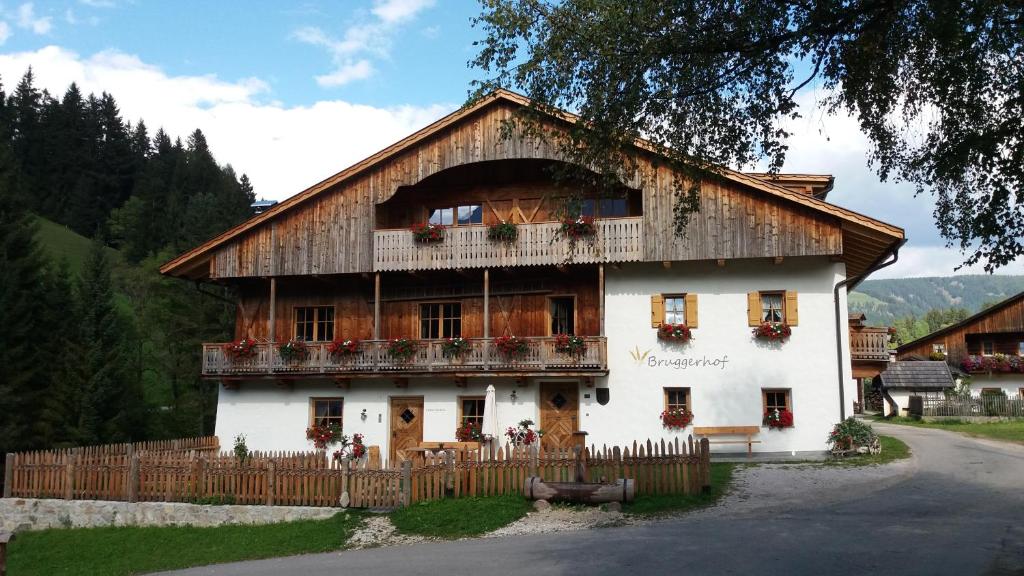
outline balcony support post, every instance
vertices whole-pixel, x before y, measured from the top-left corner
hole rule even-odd
[[[489,309],[489,269],[485,268],[483,272],[483,334],[484,340],[483,361],[485,369],[489,366],[489,361],[490,316]]]
[[[274,343],[276,337],[276,294],[277,290],[276,285],[276,277],[270,277],[270,284],[269,305],[268,338],[268,342]]]
[[[374,282],[374,323],[373,334],[374,340],[380,340],[380,310],[381,288],[381,281],[380,272],[376,272]]]
[[[605,270],[603,262],[598,265],[598,282],[599,296],[598,300],[599,304],[599,336],[606,336],[605,327]]]

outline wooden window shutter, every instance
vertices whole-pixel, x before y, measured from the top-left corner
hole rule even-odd
[[[785,310],[785,321],[790,326],[798,326],[798,310],[797,291],[786,291],[784,300]]]
[[[698,305],[697,303],[698,299],[696,294],[688,293],[685,296],[685,323],[690,329],[698,327]]]
[[[761,323],[762,312],[760,296],[760,292],[750,292],[747,294],[748,304],[748,326],[759,326]]]
[[[655,294],[651,296],[651,326],[655,328],[661,327],[664,321],[665,314],[664,303],[664,297],[660,294]]]

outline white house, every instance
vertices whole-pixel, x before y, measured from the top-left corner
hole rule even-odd
[[[527,418],[544,430],[544,446],[597,445],[689,436],[695,427],[758,426],[756,450],[767,452],[821,451],[832,424],[851,414],[856,397],[849,338],[846,292],[894,255],[904,240],[902,229],[826,202],[834,180],[829,176],[744,174],[722,168],[700,183],[700,212],[691,218],[682,237],[673,235],[674,174],[648,143],[636,142],[637,169],[613,191],[593,189],[586,180],[555,177],[551,168],[565,163],[551,142],[502,134],[502,126],[528,103],[518,95],[502,91],[458,111],[167,263],[160,271],[175,277],[234,286],[239,296],[235,343],[204,344],[202,376],[221,381],[216,430],[223,443],[244,432],[252,449],[309,450],[304,430],[312,424],[336,424],[393,458],[424,442],[454,442],[459,424],[481,421],[485,389],[493,384],[500,430]],[[793,425],[777,429],[761,425],[766,413],[789,412]],[[684,426],[666,426],[661,413],[674,410],[684,413]],[[573,116],[546,119],[548,129],[560,131]],[[778,339],[754,337],[759,329],[789,334]],[[714,450],[747,450],[743,444],[721,444]],[[688,341],[663,337],[689,333]]]

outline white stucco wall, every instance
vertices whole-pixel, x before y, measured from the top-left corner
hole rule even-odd
[[[970,378],[970,388],[973,395],[980,395],[984,388],[1000,388],[1010,397],[1016,396],[1020,394],[1020,390],[1024,388],[1024,374],[972,374]]]
[[[762,417],[761,388],[790,388],[796,426],[785,431],[762,429],[754,450],[768,452],[825,450],[825,440],[839,413],[833,286],[844,278],[845,265],[818,258],[789,258],[777,265],[768,260],[730,261],[723,268],[711,263],[674,263],[669,270],[658,264],[631,264],[606,268],[606,328],[610,376],[595,378],[595,388],[580,387],[579,429],[589,432],[588,443],[609,445],[689,435],[693,428],[668,433],[660,424],[664,387],[690,387],[696,426],[760,425]],[[226,448],[238,433],[245,433],[251,450],[310,450],[304,436],[311,397],[343,397],[345,434],[364,433],[368,445],[381,445],[382,454],[389,454],[389,397],[424,396],[424,441],[453,441],[457,421],[459,396],[483,395],[488,383],[495,384],[501,430],[527,417],[539,423],[538,400],[540,378],[531,378],[523,388],[510,379],[470,378],[465,388],[456,387],[451,379],[409,379],[408,388],[396,388],[392,379],[352,379],[350,389],[339,389],[328,380],[298,380],[292,390],[266,381],[243,381],[237,390],[220,389],[216,432]],[[758,290],[797,290],[799,321],[788,342],[772,344],[754,340],[747,322],[747,292]],[[660,341],[650,323],[650,295],[677,292],[698,294],[699,324],[690,343],[681,345]],[[856,396],[847,343],[845,290],[841,293],[841,312],[847,416],[851,413]],[[671,363],[652,367],[651,362],[706,361],[714,365],[674,368]],[[596,388],[609,387],[610,402],[603,407],[596,402]],[[714,445],[714,451],[746,451],[745,445]],[[648,354],[638,363],[630,353]],[[517,400],[512,402],[511,391],[516,390]]]

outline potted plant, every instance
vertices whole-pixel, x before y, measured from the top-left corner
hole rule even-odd
[[[510,222],[502,221],[501,223],[495,224],[488,227],[487,236],[489,240],[510,243],[515,242],[518,236],[518,230],[516,224]]]
[[[827,442],[831,447],[832,454],[836,456],[843,456],[848,454],[865,453],[878,454],[881,450],[879,439],[869,424],[850,416],[845,420],[835,425],[829,435]]]
[[[416,224],[411,227],[411,231],[416,242],[421,243],[429,243],[440,242],[445,239],[446,229],[444,225],[426,223],[424,224]]]
[[[256,347],[257,343],[254,338],[244,337],[239,340],[225,344],[223,348],[226,357],[233,362],[253,358],[256,353]]]
[[[495,338],[493,342],[495,347],[502,356],[510,360],[520,359],[526,356],[529,350],[528,344],[523,340],[515,336],[500,336]]]
[[[671,429],[682,429],[689,425],[693,419],[693,414],[687,410],[681,409],[673,409],[663,411],[660,416],[664,427]]]
[[[416,354],[417,346],[413,340],[402,338],[393,339],[388,342],[386,350],[389,357],[400,362],[407,362]]]
[[[658,329],[658,339],[681,342],[685,343],[692,339],[692,333],[689,327],[684,324],[673,324],[667,323],[661,325]]]
[[[782,322],[763,322],[753,329],[752,333],[755,338],[768,341],[782,341],[790,337],[791,333],[791,328],[786,324]]]
[[[314,447],[319,450],[325,450],[330,446],[340,443],[347,445],[347,438],[342,434],[342,430],[340,426],[335,423],[330,425],[315,425],[311,426],[306,429],[306,438],[313,443]]]
[[[309,350],[305,342],[298,340],[290,340],[290,341],[280,345],[278,349],[280,355],[283,361],[287,363],[294,363],[307,359],[309,354]]]
[[[529,446],[538,441],[543,435],[543,430],[533,430],[534,421],[526,419],[519,422],[517,427],[508,427],[505,434],[509,441],[514,446]]]
[[[351,443],[345,436],[341,436],[341,448],[333,452],[332,456],[333,460],[339,462],[346,459],[358,461],[367,453],[366,447],[363,441],[364,435],[357,433],[352,436]]]
[[[359,350],[360,344],[360,340],[356,339],[346,339],[342,340],[334,340],[327,346],[327,350],[330,356],[334,359],[345,358],[354,356]]]
[[[463,423],[456,430],[455,435],[458,442],[478,442],[482,440],[482,435],[481,424],[464,419]]]
[[[556,352],[577,358],[583,356],[586,351],[586,343],[584,338],[575,335],[563,334],[559,334],[555,336],[555,343],[554,347]]]
[[[573,241],[583,238],[595,236],[597,231],[594,218],[595,217],[580,215],[574,218],[570,217],[562,218],[560,231],[563,236]]]
[[[769,427],[771,429],[780,429],[792,427],[794,422],[793,413],[784,409],[783,410],[775,409],[767,411],[764,415],[762,425]]]
[[[452,359],[461,359],[471,349],[471,345],[469,341],[460,337],[448,338],[443,341],[441,345],[443,357]]]

